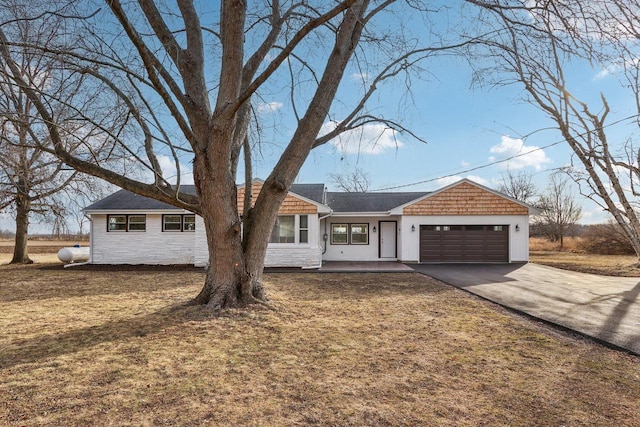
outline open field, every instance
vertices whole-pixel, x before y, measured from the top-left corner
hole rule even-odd
[[[201,287],[204,275],[196,269],[147,268],[106,271],[35,266],[0,266],[0,379],[0,425],[40,426],[109,425],[315,425],[464,426],[495,425],[640,426],[640,360],[510,313],[456,289],[415,274],[321,274],[315,273],[267,274],[265,280],[275,311],[259,307],[229,311],[215,318],[201,308],[184,305]]]
[[[579,251],[576,238],[566,238],[563,251],[559,251],[558,244],[541,238],[530,238],[530,261],[550,266],[575,271],[613,276],[630,277],[640,277],[640,269],[637,267],[638,263],[638,258],[634,256],[616,255],[597,255],[584,253]]]

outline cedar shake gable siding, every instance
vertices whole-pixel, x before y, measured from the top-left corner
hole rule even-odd
[[[278,213],[282,215],[291,214],[314,214],[318,212],[318,206],[297,197],[289,193],[285,198]],[[245,191],[245,187],[238,188],[237,204],[238,212],[242,213],[243,209]],[[264,183],[256,181],[252,185],[252,201],[255,201]]]
[[[497,195],[467,182],[462,183],[423,199],[413,204],[403,208],[403,215],[411,216],[428,215],[529,215],[529,210],[527,207]]]

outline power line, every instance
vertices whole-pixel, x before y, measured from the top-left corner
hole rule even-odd
[[[519,153],[504,159],[498,160],[478,166],[459,171],[449,174],[416,182],[394,186],[392,186],[371,190],[373,192],[385,191],[399,189],[432,182],[438,180],[455,176],[459,174],[464,174],[506,162],[510,160],[530,154],[534,152],[546,149],[560,144],[566,142],[566,138],[541,147],[539,147],[523,153]],[[584,132],[577,136],[583,136],[596,131],[616,125],[624,121],[640,117],[640,112],[632,115],[622,118],[605,126]]]

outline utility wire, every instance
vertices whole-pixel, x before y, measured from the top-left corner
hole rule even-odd
[[[491,162],[486,164],[463,170],[457,172],[428,179],[416,182],[394,186],[385,187],[369,191],[373,192],[378,192],[399,189],[432,182],[438,180],[455,176],[459,174],[463,174],[486,168],[498,164],[506,162],[513,159],[527,155],[531,153],[549,148],[560,144],[566,142],[566,138],[541,147],[539,147],[523,153],[519,153],[509,157]],[[577,136],[583,136],[618,124],[624,121],[640,117],[640,113],[636,113],[613,122],[606,125],[601,128],[585,131]]]

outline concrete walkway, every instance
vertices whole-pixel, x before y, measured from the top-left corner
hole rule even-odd
[[[414,270],[465,290],[502,305],[570,329],[640,355],[640,278],[626,278],[602,276],[573,272],[531,263],[526,264],[477,265],[465,264],[436,265],[422,264],[411,265]]]
[[[321,272],[413,272],[414,270],[409,266],[399,262],[384,261],[376,262],[361,262],[355,261],[351,262],[343,261],[338,262],[326,261],[319,270]]]

